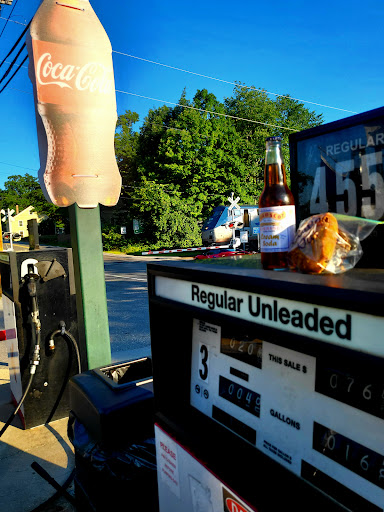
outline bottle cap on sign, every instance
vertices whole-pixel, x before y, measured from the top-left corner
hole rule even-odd
[[[282,138],[278,136],[274,136],[276,137],[270,137],[266,138],[266,142],[273,141],[281,142]]]

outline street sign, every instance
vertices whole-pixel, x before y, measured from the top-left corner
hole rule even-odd
[[[248,243],[248,231],[240,231],[240,242],[243,243]]]
[[[134,234],[141,234],[143,231],[143,227],[142,222],[138,219],[133,219],[133,228]]]

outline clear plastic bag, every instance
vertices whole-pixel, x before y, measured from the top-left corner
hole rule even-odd
[[[289,264],[291,270],[314,274],[328,273],[337,274],[345,272],[355,267],[363,253],[360,242],[370,235],[374,228],[384,222],[338,214],[328,213],[314,215],[302,221],[299,226],[293,243],[288,254]]]

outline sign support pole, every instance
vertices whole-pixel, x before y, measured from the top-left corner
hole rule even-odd
[[[111,353],[108,316],[105,281],[99,206],[91,209],[79,208],[76,203],[68,207],[71,230],[71,241],[73,252],[79,331],[84,333],[87,350],[88,368],[91,369],[111,363]]]

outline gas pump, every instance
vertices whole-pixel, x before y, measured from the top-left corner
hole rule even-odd
[[[211,512],[272,512],[289,509],[301,512],[310,510],[378,512],[384,508],[384,387],[382,377],[384,369],[384,272],[356,269],[340,276],[313,276],[290,273],[276,273],[242,267],[177,262],[172,264],[148,264],[148,273],[152,355],[156,417],[156,440],[160,512],[194,512],[202,510]]]
[[[21,418],[24,428],[31,428],[67,416],[69,411],[69,400],[66,385],[70,377],[87,368],[85,344],[79,337],[76,309],[76,300],[71,249],[49,249],[24,252],[0,252],[0,271],[3,295],[2,295],[12,398],[16,406],[13,416],[8,421],[3,430],[11,423],[17,412]]]

